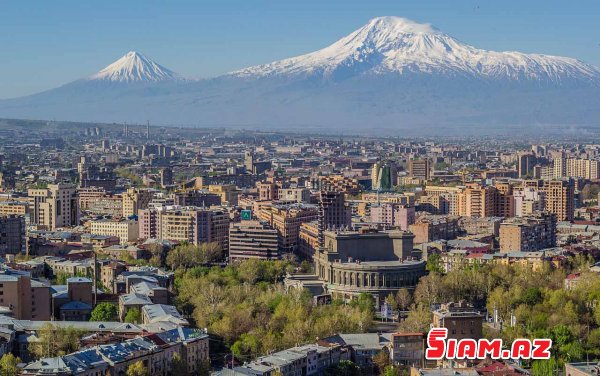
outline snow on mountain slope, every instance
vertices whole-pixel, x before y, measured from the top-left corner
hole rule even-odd
[[[423,132],[425,128],[439,132],[441,126],[450,134],[464,131],[470,134],[475,129],[503,130],[504,126],[529,127],[600,126],[600,74],[598,68],[570,58],[512,52],[493,52],[466,45],[430,26],[395,17],[382,17],[371,20],[363,27],[325,48],[309,54],[244,69],[211,79],[193,81],[180,78],[177,74],[132,51],[95,75],[43,92],[25,97],[0,101],[0,117],[136,123],[179,124],[210,126],[247,126],[277,129],[291,128],[336,131],[369,129],[376,127],[403,132]]]
[[[567,78],[581,80],[597,80],[600,76],[599,70],[576,59],[538,54],[527,54],[516,52],[496,52],[479,49],[462,43],[427,24],[420,24],[404,18],[396,17],[379,17],[371,20],[364,26],[325,48],[311,53],[266,64],[243,69],[230,74],[240,77],[261,77],[295,75],[322,75],[326,78],[339,76],[346,77],[353,74],[418,73],[435,73],[452,76],[472,76],[480,78],[508,78],[512,80],[525,79],[559,82]]]
[[[177,81],[183,79],[178,74],[158,64],[139,53],[134,51],[130,51],[125,55],[99,72],[89,77],[88,80],[106,81],[123,83],[146,82]]]

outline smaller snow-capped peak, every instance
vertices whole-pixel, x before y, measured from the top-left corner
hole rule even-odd
[[[178,74],[160,65],[136,51],[131,51],[113,63],[109,65],[97,73],[89,77],[90,80],[107,81],[125,83],[156,82],[179,80],[183,79]]]

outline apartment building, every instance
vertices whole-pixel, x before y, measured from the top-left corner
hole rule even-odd
[[[8,315],[19,320],[33,320],[37,321],[50,320],[51,316],[51,302],[50,286],[31,279],[28,275],[20,274],[16,272],[4,270],[0,275],[0,307],[3,307],[5,311],[10,312]]]
[[[147,189],[129,188],[126,192],[122,194],[122,213],[125,218],[139,214],[139,210],[147,209],[150,202],[153,198],[155,192]]]
[[[113,236],[117,236],[119,239],[121,244],[126,244],[135,241],[139,238],[139,225],[137,220],[124,220],[101,219],[99,220],[94,220],[89,222],[90,226],[90,231],[92,234]]]
[[[145,239],[152,238],[159,239],[172,240],[181,242],[185,241],[196,245],[207,242],[218,242],[224,251],[228,245],[229,221],[229,215],[226,211],[206,209],[195,207],[165,206],[156,208],[139,210],[139,237]]]
[[[600,170],[600,160],[582,158],[566,157],[561,155],[553,160],[554,170],[554,178],[559,179],[567,177],[570,178],[581,178],[589,180],[595,180],[600,178],[599,172]]]
[[[556,215],[558,221],[572,221],[574,217],[574,195],[575,189],[573,180],[564,181],[566,180],[555,180],[553,181],[546,181],[543,185],[543,190],[545,199],[544,206],[545,210]]]
[[[483,338],[483,325],[484,315],[473,307],[474,306],[464,301],[454,302],[441,305],[439,309],[433,311],[433,327],[448,328],[448,338],[460,340],[463,339],[478,339]]]
[[[460,230],[458,225],[459,217],[447,216],[437,216],[433,215],[431,216],[425,216],[417,219],[415,223],[409,226],[409,230],[415,235],[414,242],[419,244],[441,239],[449,240],[456,238]]]
[[[500,234],[500,252],[525,252],[536,251],[541,249],[554,247],[556,244],[556,215],[549,213],[541,213],[537,215],[518,218],[512,218],[505,221],[500,225],[499,236]]]
[[[12,201],[0,201],[0,215],[19,215],[24,216],[29,213],[29,203],[25,201],[10,200]]]
[[[407,231],[410,225],[415,223],[415,207],[393,203],[382,203],[378,205],[372,205],[370,212],[372,222],[398,228]]]

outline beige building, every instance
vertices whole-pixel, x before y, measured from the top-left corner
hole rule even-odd
[[[29,213],[29,203],[22,201],[0,201],[0,215],[12,215],[10,214],[19,215],[24,215]]]
[[[414,242],[420,244],[442,239],[449,240],[456,238],[460,230],[458,225],[459,217],[447,216],[437,216],[427,216],[418,218],[416,223],[410,225],[409,230],[415,235]]]
[[[208,188],[210,193],[218,194],[221,198],[221,202],[227,203],[230,205],[237,205],[237,198],[240,192],[235,185],[229,184],[227,185],[209,185]]]
[[[148,208],[148,205],[154,196],[154,191],[146,189],[130,188],[122,195],[122,213],[125,218],[135,215],[138,215],[139,210]]]
[[[51,230],[64,227],[75,226],[79,224],[79,210],[76,190],[74,186],[70,184],[59,183],[50,185],[45,189],[29,189],[28,194],[31,201],[32,211],[31,222]]]
[[[119,221],[107,219],[103,219],[99,220],[90,221],[90,231],[92,234],[113,236],[119,237],[121,245],[130,242],[135,242],[139,237],[139,228],[138,221],[132,220],[119,220]]]
[[[574,193],[575,189],[572,181],[557,180],[553,181],[544,182],[543,189],[545,200],[544,206],[545,210],[556,215],[558,221],[572,221],[574,217]]]
[[[315,253],[319,246],[319,230],[318,221],[314,221],[300,224],[299,235],[299,241],[298,245],[297,252],[301,257],[308,260],[312,260]]]
[[[324,232],[325,246],[322,252],[315,253],[315,264],[316,278],[326,284],[326,290],[337,298],[347,300],[355,298],[362,293],[369,293],[373,295],[378,306],[382,304],[389,293],[394,294],[401,288],[413,289],[421,276],[425,275],[425,261],[411,261],[414,237],[411,233],[397,230],[384,232],[379,232],[375,230],[366,229],[359,231],[336,232],[328,231]],[[291,278],[285,282],[290,286],[294,285],[295,279]]]
[[[299,203],[309,203],[311,199],[311,193],[309,189],[305,188],[280,188],[278,192],[278,199],[282,201],[291,201]]]
[[[139,237],[145,239],[151,238],[178,241],[186,241],[196,245],[207,242],[217,242],[225,251],[228,246],[229,220],[229,215],[226,211],[220,210],[201,209],[196,207],[165,206],[160,208],[145,209],[139,211]]]
[[[553,160],[554,168],[554,178],[560,179],[566,177],[581,178],[589,180],[595,180],[600,178],[599,172],[600,170],[600,161],[591,159],[579,158],[566,158],[563,156],[559,156]]]
[[[553,214],[543,214],[519,218],[512,218],[501,223],[499,232],[500,242],[500,252],[527,252],[536,251],[541,249],[554,247],[556,244],[556,216]]]
[[[279,205],[272,205],[264,206],[256,213],[259,220],[264,221],[268,223],[277,230],[280,238],[280,248],[282,252],[292,252],[296,250],[298,245],[300,224],[313,221],[318,220],[318,208],[316,205],[300,204],[281,204]]]
[[[423,204],[430,204],[433,210],[430,211],[434,214],[446,214],[454,216],[460,215],[461,209],[461,196],[462,188],[457,187],[435,186],[426,186],[425,191],[426,195],[420,198],[420,202]]]

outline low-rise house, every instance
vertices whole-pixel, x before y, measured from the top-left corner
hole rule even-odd
[[[119,296],[119,317],[122,322],[127,314],[130,309],[138,309],[141,311],[142,307],[153,304],[148,296],[133,293],[131,294],[124,294]]]
[[[142,316],[142,322],[145,324],[149,323],[166,322],[171,322],[181,326],[188,326],[189,322],[180,314],[174,306],[161,304],[152,304],[143,306],[141,310]]]
[[[340,334],[325,338],[320,343],[337,345],[348,348],[350,352],[350,359],[356,364],[361,367],[370,367],[373,363],[373,357],[391,344],[392,333],[359,333],[357,334]]]

